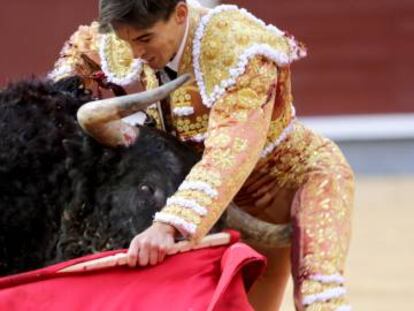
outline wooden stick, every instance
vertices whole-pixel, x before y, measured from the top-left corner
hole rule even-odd
[[[66,267],[58,271],[58,273],[66,273],[98,270],[112,267],[121,266],[127,265],[127,253],[118,253],[118,254],[92,260]],[[193,250],[201,249],[215,246],[226,245],[230,243],[231,237],[229,233],[218,233],[216,234],[209,235],[202,239],[198,244],[194,244],[188,241],[183,241],[176,243],[172,249],[168,253],[168,255],[173,255],[179,253],[187,252]]]

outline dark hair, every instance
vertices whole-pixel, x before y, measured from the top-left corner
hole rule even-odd
[[[140,29],[146,29],[151,27],[160,20],[167,21],[179,2],[185,2],[185,0],[99,0],[99,13],[100,31],[104,33],[109,31],[114,24],[126,24],[134,26]]]

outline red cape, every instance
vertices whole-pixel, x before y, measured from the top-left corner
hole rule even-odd
[[[29,311],[33,310],[50,311],[65,311],[86,310],[90,311],[169,310],[203,311],[208,310],[238,311],[253,310],[247,300],[246,292],[264,269],[265,258],[243,243],[234,243],[229,245],[187,252],[169,257],[159,266],[132,269],[125,267],[116,267],[98,271],[65,274],[57,273],[61,269],[77,263],[114,254],[121,251],[108,252],[80,258],[27,273],[0,278],[0,310],[15,311]]]

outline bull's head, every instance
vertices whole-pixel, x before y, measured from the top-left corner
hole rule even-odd
[[[151,104],[162,99],[189,80],[189,75],[183,75],[175,80],[157,89],[138,94],[91,102],[89,104],[82,106],[78,113],[78,120],[81,126],[88,134],[92,136],[100,142],[106,145],[112,146],[121,144],[127,146],[136,141],[138,134],[138,129],[120,121],[120,119],[147,108]],[[274,225],[255,219],[232,204],[228,209],[227,218],[227,224],[235,229],[241,231],[246,239],[259,245],[268,248],[285,246],[289,244],[290,236],[290,226],[286,225]],[[139,181],[140,199],[147,197],[152,199],[145,204],[158,203],[158,206],[153,206],[153,210],[163,206],[169,191],[158,188],[166,182],[160,181],[157,183],[151,182]],[[126,195],[120,196],[116,196],[117,200],[121,200],[126,207],[130,202],[138,202],[136,194],[128,193],[123,193]],[[134,137],[133,142],[124,139],[125,133]],[[146,221],[145,226],[149,226],[150,223]],[[180,166],[179,161],[174,164]],[[149,205],[145,205],[140,208],[145,208]],[[137,226],[134,228],[142,228],[142,226]],[[175,190],[173,186],[170,190]],[[131,220],[130,225],[134,224]],[[154,181],[155,175],[152,176]]]
[[[83,134],[74,119],[77,109],[92,98],[81,86],[79,77],[73,77],[59,83],[35,81],[23,81],[11,86],[0,92],[0,127],[2,135],[0,152],[0,274],[36,268],[45,264],[107,249],[126,247],[133,236],[150,225],[155,212],[164,206],[166,198],[173,194],[194,164],[199,160],[198,156],[189,148],[165,133],[146,127],[135,128],[123,123],[122,118],[141,109],[165,96],[185,81],[187,76],[152,92],[108,100],[88,103],[79,110],[78,115],[82,128],[100,142],[115,148],[106,148]],[[277,227],[263,223],[237,209],[228,208],[229,225],[240,230],[253,240],[265,238],[265,245],[272,247],[286,241],[286,235]],[[114,125],[126,125],[136,135],[132,144],[109,142],[105,139],[120,136],[122,128]]]
[[[139,111],[144,110],[149,106],[158,101],[166,97],[172,92],[185,83],[190,79],[190,75],[186,74],[158,88],[148,91],[130,95],[94,101],[82,106],[79,110],[77,115],[79,124],[87,134],[93,137],[99,142],[107,146],[115,147],[121,145],[128,146],[134,143],[139,133],[138,129],[120,120],[123,118],[129,116]]]

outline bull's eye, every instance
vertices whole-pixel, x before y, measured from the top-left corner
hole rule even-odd
[[[144,193],[152,195],[153,193],[154,195],[154,189],[148,185],[146,184],[142,184],[139,186],[139,190]]]

